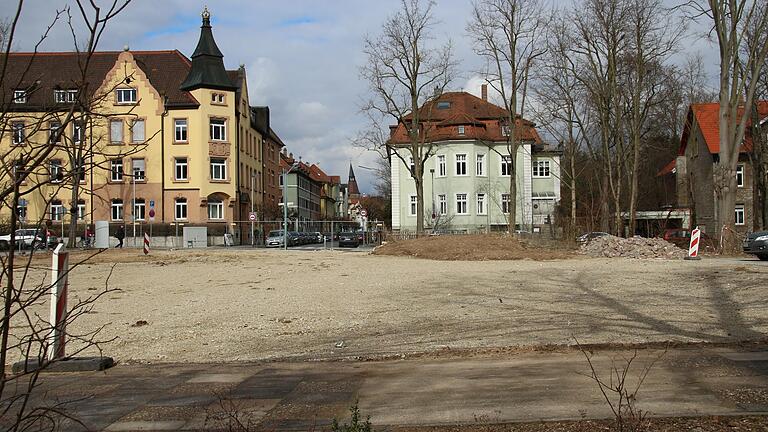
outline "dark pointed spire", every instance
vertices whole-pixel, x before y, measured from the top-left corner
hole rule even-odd
[[[190,91],[199,88],[206,88],[226,90],[235,90],[236,86],[228,77],[223,61],[223,55],[216,44],[212,32],[210,21],[210,13],[206,6],[202,14],[202,23],[199,41],[195,50],[192,56],[192,65],[188,75],[180,87],[183,90]]]
[[[356,182],[355,175],[353,169],[352,164],[350,163],[348,179],[348,192],[351,197],[356,197],[360,194],[358,186]]]

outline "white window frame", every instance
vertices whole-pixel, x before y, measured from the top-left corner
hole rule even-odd
[[[186,198],[176,198],[174,201],[174,220],[188,220],[188,203]]]
[[[415,165],[413,156],[409,156],[409,172],[411,176],[413,176],[415,172]]]
[[[26,90],[14,90],[13,95],[13,103],[18,104],[22,104],[27,102],[27,97]]]
[[[187,157],[175,157],[174,160],[174,179],[177,181],[189,181],[189,161]],[[179,176],[179,169],[183,169],[184,176],[182,177]]]
[[[510,210],[510,207],[509,209],[511,203],[510,194],[506,193],[502,193],[500,199],[501,206],[501,210],[503,214],[509,214]]]
[[[439,154],[441,155],[437,155],[437,177],[446,177],[447,173],[446,156],[445,154]]]
[[[551,177],[550,162],[549,160],[532,160],[532,178],[547,178]]]
[[[438,197],[438,210],[440,215],[447,215],[448,211],[447,196],[446,194],[439,194]]]
[[[58,180],[58,174],[61,173],[63,174],[62,159],[51,159],[49,162],[49,169],[50,179],[51,183],[59,183],[63,180]]]
[[[174,142],[181,142],[185,143],[188,142],[188,119],[174,119]],[[184,139],[179,139],[181,134]]]
[[[209,132],[211,141],[222,142],[227,142],[227,123],[226,119],[216,118],[209,118]]]
[[[71,103],[76,102],[78,90],[54,90],[54,103]]]
[[[458,135],[462,135],[461,136],[465,135],[466,130],[464,125],[459,125],[457,128]]]
[[[415,216],[417,215],[418,205],[418,199],[417,195],[410,195],[409,198],[409,216]]]
[[[118,199],[114,199],[111,201],[110,212],[110,216],[112,221],[124,221],[124,204],[122,200]]]
[[[512,159],[510,155],[502,155],[501,157],[500,170],[500,176],[505,177],[507,177],[511,175],[512,165]]]
[[[145,199],[141,198],[137,198],[134,202],[132,215],[135,221],[142,221],[146,220],[146,203]]]
[[[224,204],[222,200],[218,199],[212,199],[214,200],[209,199],[207,204],[208,220],[224,220]]]
[[[50,205],[50,216],[52,221],[61,221],[63,218],[64,207],[62,201],[52,201]]]
[[[131,162],[131,166],[133,178],[138,182],[142,181],[146,181],[146,162],[144,158],[134,158]]]
[[[85,220],[86,214],[86,205],[83,201],[83,203],[78,202],[77,205],[77,219],[82,221]]]
[[[469,215],[468,208],[468,193],[456,193],[455,195],[456,201],[455,199],[456,207],[456,215]]]
[[[477,193],[476,196],[476,211],[477,215],[487,215],[487,194],[483,193]]]
[[[83,125],[78,122],[73,122],[73,125],[72,138],[75,143],[81,143],[84,138],[84,134]]]
[[[114,159],[110,160],[110,182],[122,182],[124,173],[123,168],[124,170],[124,164],[123,160],[118,158],[119,159]]]
[[[144,119],[136,119],[132,121],[130,131],[131,129],[131,143],[143,143],[146,138],[146,123]]]
[[[485,162],[485,154],[477,154],[476,157],[476,176],[482,177],[486,177]]]
[[[740,226],[742,226],[746,224],[746,216],[745,205],[743,204],[736,204],[735,207],[735,214],[734,218],[735,222],[735,225]]]
[[[25,130],[25,122],[12,122],[12,140],[14,145],[20,145],[24,144],[26,139]]]
[[[212,181],[227,181],[227,158],[210,158],[210,177]]]
[[[52,143],[60,143],[61,141],[61,135],[59,135],[57,141],[53,141],[53,140],[61,127],[61,123],[57,121],[52,121],[49,125],[49,142]]]
[[[467,153],[459,153],[455,155],[455,176],[468,176],[467,163]],[[460,167],[463,167],[463,173],[460,173]],[[459,157],[463,157],[462,161]]]
[[[114,91],[116,92],[115,97],[116,104],[123,105],[131,105],[137,103],[137,89],[133,88],[119,88]]]
[[[737,187],[742,188],[744,187],[744,183],[745,167],[743,164],[738,164],[736,170],[736,183]]]

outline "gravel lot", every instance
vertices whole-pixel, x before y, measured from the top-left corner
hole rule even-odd
[[[551,261],[435,261],[334,251],[296,252],[239,250],[181,251],[156,251],[146,259],[133,250],[111,251],[102,254],[92,263],[76,268],[70,278],[72,296],[88,296],[104,288],[104,281],[115,263],[109,286],[121,290],[107,294],[91,312],[79,318],[71,330],[82,333],[105,325],[102,338],[118,338],[104,347],[104,352],[120,361],[165,362],[212,362],[281,358],[314,359],[402,354],[461,348],[522,347],[547,344],[570,344],[574,335],[583,343],[634,343],[652,341],[733,341],[762,339],[768,331],[768,265],[756,261],[712,258],[695,262],[683,261],[580,258]]]

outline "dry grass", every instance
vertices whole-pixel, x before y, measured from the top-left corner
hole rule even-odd
[[[490,235],[481,235],[432,236],[409,240],[390,242],[377,248],[373,253],[377,255],[406,256],[437,260],[456,261],[528,260],[541,261],[565,259],[571,259],[576,257],[573,247],[564,244],[554,243],[547,245],[541,245],[519,240],[509,235]]]

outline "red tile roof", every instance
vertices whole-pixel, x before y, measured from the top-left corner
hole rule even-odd
[[[9,101],[14,90],[23,89],[27,90],[27,102],[23,104],[12,104],[11,109],[29,111],[55,108],[53,93],[54,89],[66,90],[80,87],[83,76],[81,71],[85,58],[85,54],[72,52],[42,52],[40,53],[11,53],[8,58],[8,67],[6,77],[1,84],[0,93],[5,101]],[[169,106],[199,106],[198,102],[190,93],[179,89],[180,84],[188,72],[191,65],[190,61],[176,49],[169,51],[130,51],[138,65],[158,92],[167,96]],[[91,58],[85,81],[91,85],[87,88],[92,94],[103,81],[108,71],[112,69],[121,52],[115,51],[95,52]]]
[[[507,112],[502,108],[466,92],[450,92],[442,95],[437,100],[427,103],[419,110],[421,120],[426,124],[422,129],[422,134],[426,133],[426,141],[461,140],[473,139],[489,141],[506,141],[506,137],[503,133],[502,127],[507,117]],[[537,143],[543,143],[532,122],[518,117],[515,123],[522,140]],[[389,142],[393,144],[405,144],[409,142],[405,124],[413,117],[409,114],[398,126],[391,126],[391,134]],[[459,126],[464,126],[464,134],[459,133]]]
[[[687,142],[691,132],[691,128],[694,120],[706,143],[710,153],[715,154],[719,153],[720,148],[719,125],[719,102],[712,103],[694,104],[690,106],[685,126],[681,138],[681,143],[679,155],[684,155]],[[768,101],[758,101],[758,114],[761,119],[768,117]],[[750,152],[752,147],[751,134],[747,130],[744,143],[741,147],[740,152]],[[738,111],[739,119],[744,111],[742,106]],[[751,125],[751,121],[748,120],[747,126]]]

